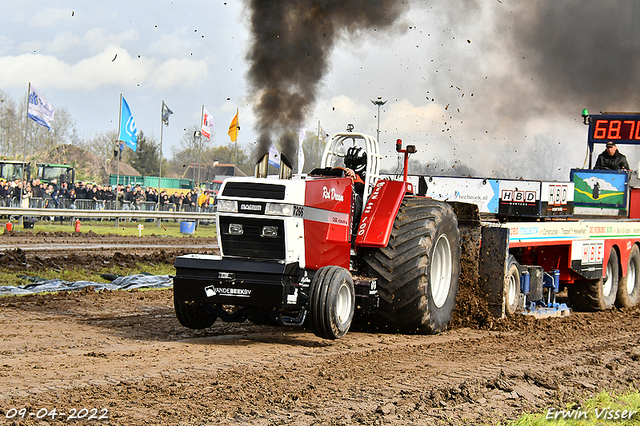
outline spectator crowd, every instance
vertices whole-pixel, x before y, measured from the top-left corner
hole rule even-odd
[[[144,188],[140,185],[104,185],[85,182],[78,182],[70,184],[63,182],[59,184],[55,179],[47,183],[41,182],[37,179],[30,181],[17,179],[13,181],[0,181],[0,207],[83,209],[112,210],[152,210],[173,211],[213,211],[214,195],[210,190],[190,190],[185,193],[175,190],[170,196],[165,188],[159,194],[156,188],[148,187]]]

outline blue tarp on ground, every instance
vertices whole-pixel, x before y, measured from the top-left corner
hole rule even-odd
[[[167,275],[151,275],[137,274],[118,278],[109,283],[101,283],[89,281],[81,281],[71,282],[58,279],[46,280],[19,286],[0,286],[0,296],[7,295],[20,295],[33,294],[45,292],[67,291],[80,290],[91,286],[95,290],[122,290],[146,288],[169,288],[173,286],[173,279]]]

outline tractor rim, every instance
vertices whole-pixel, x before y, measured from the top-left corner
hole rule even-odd
[[[606,280],[604,281],[603,288],[603,296],[608,297],[610,294],[612,289],[613,283],[612,273],[613,273],[611,266],[607,263],[606,274]]]
[[[437,308],[441,308],[447,300],[451,284],[452,268],[452,258],[451,247],[446,235],[442,234],[437,240],[433,252],[433,257],[430,270],[430,284],[431,294],[434,304]]]
[[[628,267],[627,275],[626,288],[627,292],[630,296],[633,292],[635,287],[636,279],[636,262],[634,261],[630,261]]]
[[[345,281],[341,285],[337,295],[336,306],[336,314],[337,320],[341,325],[347,322],[349,318],[352,307],[353,302],[351,293],[349,287]]]
[[[516,276],[512,274],[509,277],[507,292],[507,301],[509,305],[509,306],[513,306],[515,304],[517,291]]]

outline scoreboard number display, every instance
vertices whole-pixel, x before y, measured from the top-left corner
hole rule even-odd
[[[589,144],[598,143],[605,143],[608,141],[613,141],[617,143],[630,144],[640,144],[640,114],[628,115],[591,115],[589,125]]]

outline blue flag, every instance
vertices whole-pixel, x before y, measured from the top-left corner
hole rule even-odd
[[[35,121],[39,124],[46,127],[50,130],[51,124],[54,118],[54,111],[52,105],[43,97],[30,86],[29,85],[28,108],[28,117]]]
[[[120,129],[119,140],[125,142],[126,146],[130,147],[135,152],[137,148],[137,128],[136,124],[126,100],[122,96]]]

